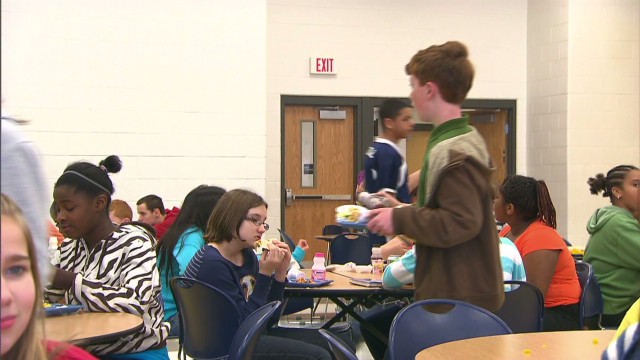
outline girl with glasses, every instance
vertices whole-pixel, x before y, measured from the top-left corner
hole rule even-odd
[[[262,254],[259,261],[253,251],[256,242],[260,240],[269,227],[266,223],[268,204],[258,195],[248,190],[236,189],[228,192],[220,198],[209,219],[204,237],[207,245],[195,254],[184,275],[205,282],[227,293],[236,303],[242,317],[241,321],[258,308],[271,301],[282,300],[291,253],[287,244],[276,240]],[[326,350],[312,344],[276,336],[262,336],[257,344],[254,359],[273,359],[275,355],[282,359],[332,359]]]

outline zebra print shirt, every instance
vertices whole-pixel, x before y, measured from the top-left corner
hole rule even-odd
[[[142,317],[144,322],[142,329],[135,333],[121,338],[111,343],[87,347],[89,351],[97,355],[117,354],[138,352],[154,348],[166,340],[169,330],[169,323],[162,323],[164,312],[161,297],[161,290],[154,249],[155,239],[142,229],[134,225],[124,225],[117,228],[107,239],[100,241],[91,251],[83,239],[78,240],[66,239],[61,245],[59,259],[52,260],[52,264],[64,270],[77,273],[74,283],[69,290],[47,289],[45,295],[50,301],[57,302],[63,295],[68,304],[78,304],[83,306],[83,310],[97,312],[122,312],[131,313]]]

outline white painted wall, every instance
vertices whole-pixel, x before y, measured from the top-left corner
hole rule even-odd
[[[566,184],[569,204],[567,224],[570,238],[586,242],[588,235],[585,229],[587,221],[596,208],[610,204],[608,199],[590,194],[587,179],[621,164],[640,166],[640,101],[640,4],[639,0],[582,0],[569,2],[569,72],[567,137],[568,179]]]
[[[558,230],[574,244],[585,245],[588,237],[585,227],[590,215],[599,207],[607,205],[609,200],[589,194],[587,179],[620,164],[638,165],[640,161],[640,109],[638,100],[640,96],[640,2],[633,0],[541,0],[528,2],[528,95],[529,101],[527,174],[547,181],[558,215]]]
[[[521,130],[527,131],[527,164],[526,171],[520,168],[518,173],[546,180],[557,214],[558,229],[561,234],[566,234],[568,200],[566,191],[567,177],[567,116],[568,50],[568,4],[570,0],[542,0],[528,2],[528,41],[527,91],[529,102],[527,127]]]
[[[163,197],[166,206],[180,205],[187,192],[203,182],[228,188],[248,187],[264,195],[265,190],[266,84],[266,0],[227,0],[205,1],[191,0],[117,1],[45,0],[2,0],[2,81],[3,111],[32,121],[25,129],[36,142],[43,154],[47,179],[51,187],[68,163],[83,159],[96,162],[110,154],[120,155],[124,165],[122,172],[112,176],[116,189],[115,197],[128,201],[134,207],[138,198],[151,192]]]

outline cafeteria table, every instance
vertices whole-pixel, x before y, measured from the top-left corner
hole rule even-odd
[[[103,343],[115,340],[121,337],[134,333],[142,328],[143,324],[143,319],[139,316],[128,313],[81,312],[72,314],[54,317],[47,317],[45,320],[45,339],[71,343],[84,346]]]
[[[285,300],[289,297],[308,297],[319,298],[324,297],[328,298],[337,305],[340,310],[337,314],[321,327],[327,329],[348,314],[382,341],[387,344],[388,340],[387,335],[382,333],[359,315],[354,309],[358,306],[379,298],[392,298],[401,299],[413,296],[414,290],[412,286],[407,286],[397,289],[387,289],[380,287],[367,287],[356,285],[350,283],[350,278],[368,278],[381,280],[383,275],[377,275],[347,272],[326,272],[326,280],[334,280],[331,284],[321,287],[310,288],[290,287],[286,287],[284,291]],[[305,269],[306,276],[310,278],[310,270]],[[350,299],[348,303],[344,302],[343,299]]]
[[[417,354],[415,360],[451,360],[456,359],[479,360],[489,359],[504,360],[519,359],[530,360],[539,359],[570,360],[577,359],[581,360],[600,359],[602,353],[607,347],[615,334],[615,330],[578,330],[573,331],[522,333],[516,334],[481,337],[456,341],[440,344],[423,350]]]

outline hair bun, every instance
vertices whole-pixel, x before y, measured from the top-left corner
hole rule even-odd
[[[111,155],[104,159],[105,160],[100,161],[99,166],[104,169],[107,173],[118,173],[122,168],[122,163],[119,157],[115,155]]]
[[[587,182],[589,186],[591,194],[597,195],[601,190],[603,193],[603,197],[609,196],[609,194],[607,194],[606,187],[606,177],[601,172],[594,177],[590,177]]]

